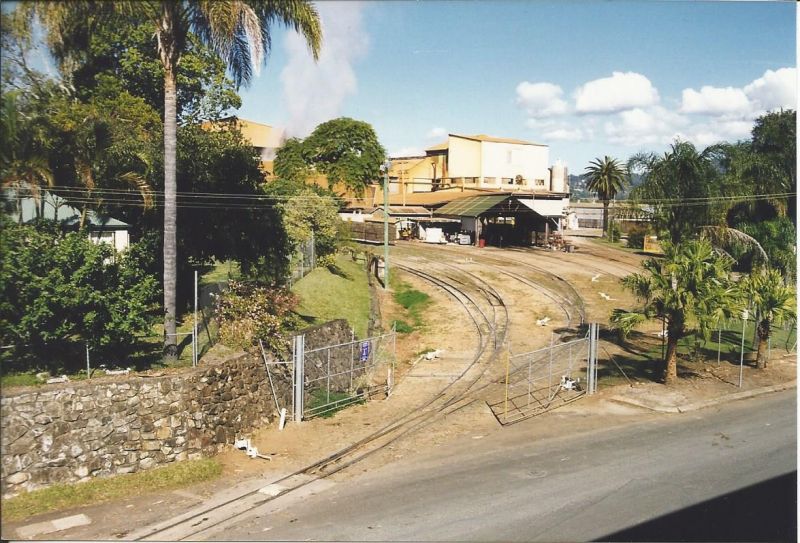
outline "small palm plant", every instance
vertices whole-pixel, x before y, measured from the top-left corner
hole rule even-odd
[[[739,292],[729,278],[730,260],[720,257],[713,249],[710,243],[704,240],[692,240],[678,244],[663,242],[664,258],[647,260],[643,265],[646,273],[629,275],[622,280],[625,287],[633,292],[643,306],[633,311],[616,309],[612,312],[611,321],[614,327],[625,333],[648,320],[659,320],[663,322],[667,335],[667,347],[663,370],[662,379],[665,384],[672,384],[677,378],[677,349],[679,340],[695,329],[708,338],[721,319],[730,317],[741,305]]]
[[[756,316],[757,328],[757,357],[756,368],[765,369],[768,363],[767,347],[772,325],[780,325],[786,322],[795,322],[797,317],[796,310],[796,292],[793,287],[785,285],[779,270],[769,269],[761,269],[755,271],[741,280],[740,287],[743,297],[751,302]]]

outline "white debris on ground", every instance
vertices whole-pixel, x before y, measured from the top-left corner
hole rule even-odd
[[[427,360],[431,360],[440,358],[443,353],[444,355],[444,350],[440,350],[436,350],[430,351],[424,354],[424,358]]]
[[[613,300],[610,296],[603,292],[599,292],[599,295],[607,301],[611,301]]]
[[[549,322],[551,320],[550,317],[544,317],[544,318],[536,320],[536,324],[539,326],[546,326]]]
[[[55,377],[47,379],[46,384],[50,384],[65,383],[70,381],[69,377],[67,375],[63,375],[59,377]]]
[[[598,274],[594,276],[591,279],[592,282],[597,282],[600,277],[602,276],[602,274]]]

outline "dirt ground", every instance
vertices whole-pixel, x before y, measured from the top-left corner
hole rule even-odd
[[[479,340],[463,308],[441,289],[401,271],[395,271],[406,282],[431,296],[432,302],[424,314],[423,329],[397,337],[396,387],[389,398],[350,407],[330,418],[291,423],[282,431],[274,427],[262,428],[250,437],[261,454],[269,455],[270,460],[248,458],[243,451],[230,449],[217,456],[223,466],[223,476],[217,480],[190,488],[45,515],[19,523],[2,525],[5,538],[21,525],[83,512],[93,519],[93,525],[43,536],[49,539],[117,539],[134,529],[162,520],[199,503],[223,489],[246,484],[251,480],[278,479],[337,451],[379,429],[405,413],[413,411],[447,385],[471,359]],[[418,243],[401,243],[394,249],[397,260],[434,268],[442,260],[492,285],[506,301],[509,317],[507,339],[509,348],[517,352],[546,346],[564,314],[554,302],[502,274],[501,269],[515,266],[511,262],[501,265],[489,263],[489,259],[517,260],[542,266],[571,283],[586,301],[587,320],[605,323],[612,307],[630,307],[634,300],[621,288],[618,278],[638,270],[644,256],[599,246],[585,239],[574,238],[577,252],[570,254],[531,249],[506,251],[492,248],[455,247],[437,248]],[[623,350],[613,343],[602,342],[600,393],[524,422],[537,437],[597,428],[663,415],[612,401],[617,395],[664,397],[666,403],[690,403],[738,392],[739,367],[728,362],[681,362],[682,380],[672,388],[640,378],[625,377],[608,359]],[[401,458],[451,442],[468,446],[472,439],[491,438],[492,433],[503,431],[484,401],[477,400],[468,406],[413,433],[353,467],[335,475],[333,480],[342,480]],[[744,367],[745,390],[796,379],[796,354],[774,351],[771,366],[765,371]],[[380,305],[384,323],[403,316],[403,309],[393,302],[389,293],[381,293]],[[443,351],[439,359],[426,360],[419,354],[430,348]],[[553,323],[547,326],[536,326],[535,321],[548,315]]]

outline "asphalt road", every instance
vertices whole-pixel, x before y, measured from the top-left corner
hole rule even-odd
[[[463,440],[454,446],[345,480],[284,510],[247,520],[215,537],[228,540],[478,540],[482,541],[685,540],[796,540],[796,392],[791,390],[685,414],[667,415],[621,427],[533,442],[527,430],[536,420],[510,427],[483,439]]]

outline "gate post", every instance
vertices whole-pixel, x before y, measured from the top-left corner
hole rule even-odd
[[[299,335],[294,338],[293,360],[294,370],[293,394],[294,416],[294,422],[301,422],[303,417],[303,412],[304,408],[303,404],[304,364],[304,335]]]
[[[590,396],[596,392],[596,377],[597,355],[597,347],[598,325],[597,323],[589,323],[589,341],[587,367],[587,392]]]

